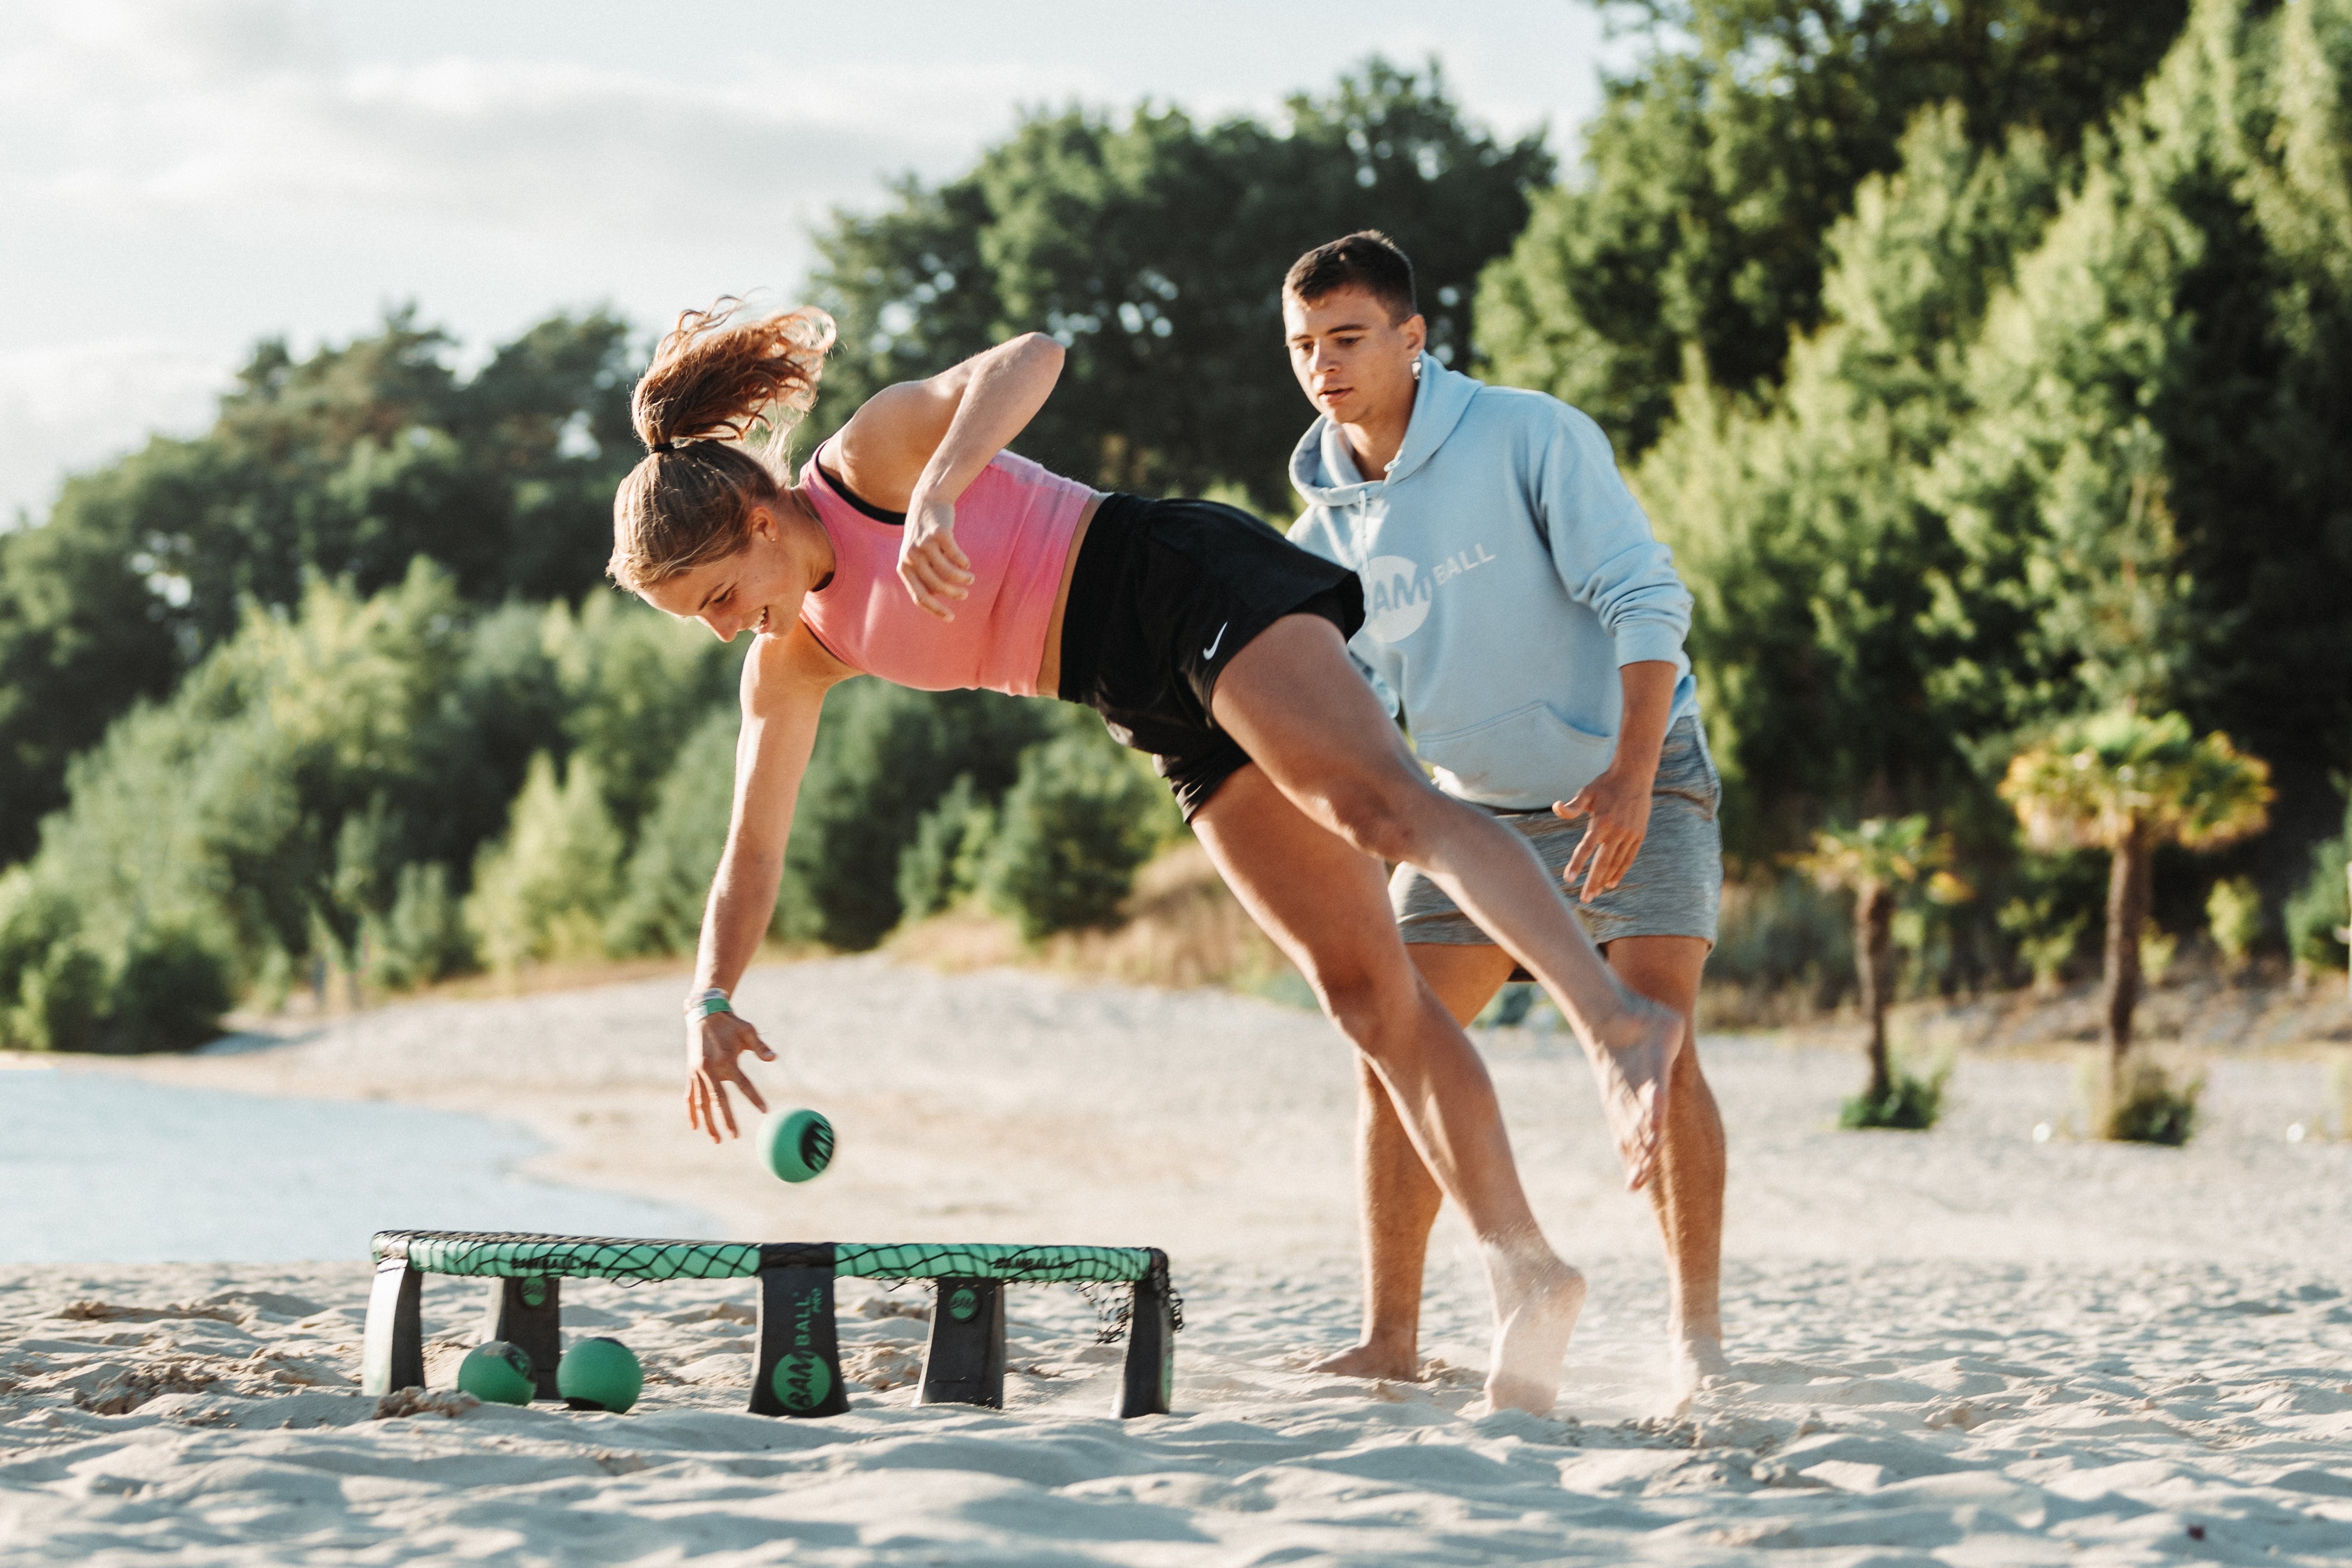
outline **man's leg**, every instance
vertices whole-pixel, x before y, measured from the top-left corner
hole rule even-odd
[[[1670,1066],[1682,1043],[1681,1021],[1628,990],[1601,959],[1530,847],[1508,826],[1437,791],[1419,771],[1394,726],[1349,663],[1339,628],[1318,616],[1293,615],[1276,622],[1236,654],[1217,682],[1212,704],[1213,716],[1294,808],[1367,855],[1415,865],[1543,984],[1586,1050],[1632,1188],[1643,1186],[1653,1173],[1671,1083]]]
[[[1357,1158],[1366,1285],[1364,1330],[1361,1342],[1318,1363],[1316,1370],[1343,1375],[1410,1381],[1419,1376],[1418,1328],[1428,1237],[1443,1204],[1443,1194],[1415,1151],[1379,1077],[1368,1062],[1360,1062]],[[1465,1026],[1486,1005],[1511,973],[1515,962],[1500,949],[1487,944],[1410,943],[1405,949],[1424,983],[1454,1020]]]
[[[1669,1273],[1669,1364],[1677,1395],[1688,1395],[1703,1378],[1728,1371],[1723,1349],[1719,1291],[1723,1210],[1727,1164],[1725,1131],[1717,1107],[1701,1069],[1696,1041],[1695,1012],[1701,976],[1710,946],[1701,939],[1675,935],[1618,938],[1605,948],[1608,962],[1632,989],[1675,1010],[1683,1018],[1686,1037],[1675,1058],[1658,1173],[1650,1189],[1664,1244]]]

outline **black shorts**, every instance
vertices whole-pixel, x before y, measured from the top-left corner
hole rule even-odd
[[[1096,709],[1120,744],[1153,754],[1155,770],[1168,781],[1187,822],[1192,819],[1226,779],[1250,761],[1238,744],[1215,725],[1210,707],[1216,679],[1236,653],[1277,619],[1295,613],[1321,614],[1349,637],[1364,620],[1362,588],[1356,573],[1300,550],[1250,515],[1220,503],[1110,494],[1098,504],[1074,570],[1061,632],[1060,697]]]

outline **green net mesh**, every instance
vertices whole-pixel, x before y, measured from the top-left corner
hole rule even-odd
[[[516,1233],[393,1231],[377,1234],[372,1247],[376,1259],[400,1258],[421,1272],[466,1277],[560,1277],[639,1280],[748,1278],[768,1266],[831,1264],[837,1275],[878,1279],[984,1278],[1017,1282],[1127,1282],[1144,1279],[1153,1268],[1154,1254],[1149,1248],[1104,1247],[910,1244],[765,1244],[572,1237]]]

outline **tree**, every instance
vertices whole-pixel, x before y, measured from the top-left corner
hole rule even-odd
[[[1903,132],[1923,109],[1952,101],[1971,148],[1995,149],[2018,129],[2037,132],[2063,154],[2120,99],[2138,87],[2180,27],[2187,0],[1659,0],[1613,5],[1651,45],[1636,71],[1604,83],[1604,107],[1584,133],[1584,178],[1540,196],[1526,233],[1480,283],[1477,348],[1500,380],[1550,392],[1592,414],[1632,453],[1646,448],[1668,418],[1686,346],[1694,347],[1711,384],[1745,394],[1777,382],[1791,332],[1809,330],[1820,318],[1823,237],[1867,176],[1894,170]]]
[[[1435,353],[1465,363],[1478,269],[1507,247],[1527,218],[1527,195],[1551,174],[1539,133],[1505,143],[1465,121],[1434,64],[1418,74],[1373,59],[1325,97],[1293,97],[1278,127],[1242,117],[1202,126],[1179,110],[1143,106],[1120,121],[1076,110],[1028,117],[965,176],[933,189],[908,180],[881,215],[839,214],[817,241],[823,263],[812,280],[813,300],[834,313],[842,330],[812,429],[826,433],[882,384],[930,374],[1021,330],[1049,331],[1071,350],[1060,389],[1020,438],[1024,454],[1108,489],[1192,493],[1234,482],[1272,510],[1294,504],[1284,475],[1287,451],[1311,416],[1289,374],[1281,345],[1279,279],[1304,249],[1360,227],[1381,227],[1412,257]]]
[[[1958,901],[1968,890],[1947,868],[1952,857],[1949,838],[1931,833],[1927,816],[1916,814],[1900,818],[1869,818],[1850,828],[1832,828],[1816,833],[1814,850],[1795,859],[1827,891],[1850,893],[1853,899],[1855,966],[1868,1032],[1866,1049],[1870,1074],[1864,1098],[1874,1107],[1893,1101],[1895,1086],[1887,1048],[1885,1017],[1894,988],[1894,922],[1898,901],[1922,883],[1938,901]]]
[[[2102,1004],[2111,1084],[2121,1082],[2140,989],[2140,941],[2150,906],[2152,863],[2157,848],[2170,844],[2196,851],[2220,847],[2263,830],[2273,796],[2266,763],[2238,752],[2226,735],[2217,732],[2197,740],[2185,718],[2173,712],[2152,718],[2123,707],[2064,724],[2015,755],[1999,789],[2037,848],[2084,847],[2104,850],[2111,857],[2104,942]]]

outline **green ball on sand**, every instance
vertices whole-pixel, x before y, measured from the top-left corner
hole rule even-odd
[[[637,1357],[625,1345],[613,1338],[600,1337],[581,1341],[562,1355],[557,1373],[558,1391],[572,1409],[625,1413],[635,1405],[643,1388],[643,1371]]]
[[[770,1116],[763,1139],[763,1152],[769,1167],[776,1176],[788,1183],[805,1182],[826,1170],[835,1150],[834,1130],[826,1118],[814,1110],[798,1109]]]
[[[518,1405],[529,1405],[536,1393],[529,1353],[507,1342],[493,1341],[479,1344],[467,1354],[460,1365],[457,1379],[459,1389],[485,1402]]]

